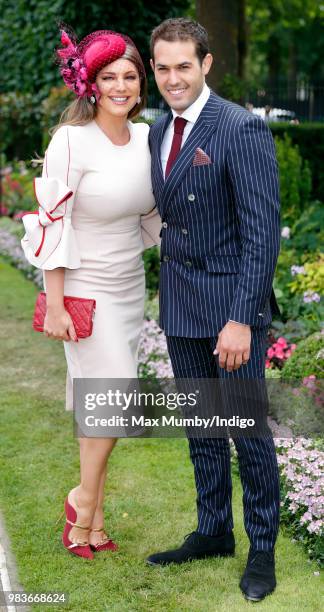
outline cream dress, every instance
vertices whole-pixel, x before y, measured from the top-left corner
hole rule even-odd
[[[137,378],[137,351],[144,313],[145,279],[142,255],[143,249],[159,242],[160,221],[153,198],[150,174],[150,154],[148,144],[148,126],[142,123],[134,124],[129,122],[130,142],[123,146],[115,146],[94,120],[84,126],[61,126],[54,135],[46,153],[42,178],[35,179],[35,192],[39,205],[39,211],[23,217],[26,233],[22,243],[27,259],[34,265],[44,270],[50,270],[59,267],[65,267],[64,295],[96,299],[96,309],[92,336],[77,342],[64,342],[68,368],[66,409],[72,409],[71,381],[75,378]]]

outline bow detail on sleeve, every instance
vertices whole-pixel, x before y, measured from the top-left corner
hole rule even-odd
[[[67,201],[74,194],[64,182],[57,178],[34,178],[34,192],[39,206],[37,211],[27,213],[22,217],[26,233],[22,241],[22,245],[28,260],[37,267],[48,269],[62,266],[75,268],[79,267],[80,263],[78,252],[71,222],[72,205]],[[43,266],[50,261],[50,266]]]

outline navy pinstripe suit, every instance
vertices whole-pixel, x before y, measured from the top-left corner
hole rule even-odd
[[[263,121],[239,106],[223,99],[212,92],[165,181],[160,158],[162,140],[172,116],[171,111],[155,123],[150,130],[153,190],[162,221],[160,289],[160,325],[166,334],[175,377],[264,378],[265,348],[266,331],[277,307],[272,289],[272,282],[280,244],[278,177],[274,145],[270,131]],[[254,549],[273,550],[279,522],[279,478],[274,444],[270,434],[259,439],[235,438],[243,489],[245,527]],[[232,530],[230,460],[228,439],[189,439],[190,455],[194,465],[197,492],[198,532],[208,535],[220,535]],[[252,332],[251,356],[248,364],[231,373],[220,368],[213,354],[219,332],[229,319],[250,325]],[[193,165],[194,153],[199,146],[213,162],[207,165]]]

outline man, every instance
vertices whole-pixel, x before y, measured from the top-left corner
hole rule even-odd
[[[162,220],[160,295],[160,324],[166,335],[175,378],[264,379],[266,337],[273,310],[277,308],[272,288],[272,282],[280,244],[277,165],[272,137],[264,122],[241,107],[219,97],[206,86],[205,79],[213,60],[208,48],[208,37],[204,28],[190,19],[168,19],[153,31],[151,39],[151,64],[159,90],[172,110],[154,124],[150,133],[153,190]],[[259,601],[275,589],[274,547],[279,524],[279,484],[277,460],[272,436],[235,439],[243,487],[244,523],[251,544],[247,565],[239,586],[249,600]],[[209,556],[234,555],[235,544],[232,529],[230,458],[228,439],[223,438],[189,439],[190,454],[194,467],[197,492],[198,527],[179,548],[151,555],[146,561],[152,565],[178,563]]]

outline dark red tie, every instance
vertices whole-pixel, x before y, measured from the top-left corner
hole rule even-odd
[[[176,117],[174,121],[174,132],[171,149],[169,155],[166,167],[165,178],[168,176],[181,148],[182,139],[184,130],[187,120],[181,117]]]

